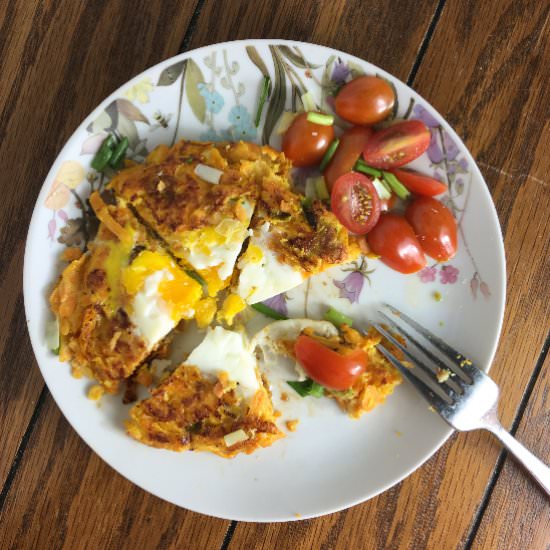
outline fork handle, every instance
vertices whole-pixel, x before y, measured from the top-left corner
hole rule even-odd
[[[550,468],[546,465],[533,454],[498,423],[497,424],[485,426],[487,430],[493,433],[500,441],[526,469],[545,491],[546,495],[550,497]]]

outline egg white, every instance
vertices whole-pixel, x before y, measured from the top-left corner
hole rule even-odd
[[[270,236],[269,230],[270,224],[266,223],[255,231],[250,240],[249,246],[257,247],[262,253],[262,257],[256,261],[251,261],[246,252],[239,261],[238,266],[240,270],[237,292],[247,303],[252,304],[263,301],[281,293],[288,291],[302,283],[306,279],[301,272],[286,264],[279,261],[275,253],[269,248],[268,243]]]

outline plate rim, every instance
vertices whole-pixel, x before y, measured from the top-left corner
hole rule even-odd
[[[416,98],[429,105],[439,116],[447,132],[457,141],[463,145],[475,176],[483,183],[481,187],[495,220],[498,235],[497,254],[501,261],[498,275],[501,282],[502,292],[497,306],[498,318],[495,327],[495,335],[489,351],[488,372],[493,363],[500,339],[503,325],[507,291],[506,258],[502,229],[492,195],[474,157],[464,142],[445,118],[429,101],[400,79],[372,62],[341,50],[326,45],[294,40],[271,38],[264,39],[246,38],[209,44],[177,54],[146,68],[123,83],[98,104],[73,131],[57,154],[42,184],[34,205],[25,243],[23,271],[23,294],[26,323],[28,328],[30,315],[29,294],[27,290],[32,284],[28,268],[32,245],[32,236],[36,231],[38,212],[47,193],[47,183],[58,168],[62,158],[74,136],[87,127],[102,109],[117,97],[124,90],[148,73],[171,65],[188,57],[210,49],[242,45],[285,45],[314,47],[373,66],[384,75],[401,84]],[[133,476],[122,472],[111,463],[75,426],[65,411],[65,407],[55,398],[48,382],[48,376],[38,360],[38,351],[43,346],[29,328],[28,332],[36,362],[46,385],[56,405],[61,411],[65,419],[85,444],[117,473],[143,490],[165,501],[184,509],[225,520],[246,522],[269,523],[305,520],[341,511],[365,502],[386,491],[408,477],[429,460],[438,452],[455,430],[449,426],[445,432],[423,458],[405,470],[397,478],[360,498],[349,501],[345,504],[325,508],[323,512],[306,514],[296,517],[291,515],[257,519],[235,515],[213,515],[206,511],[195,509],[191,506],[184,506],[165,497],[154,489],[147,488]]]

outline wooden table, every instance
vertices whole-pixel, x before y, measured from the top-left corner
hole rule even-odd
[[[219,520],[183,510],[150,495],[126,481],[94,455],[64,419],[44,385],[27,337],[21,282],[25,238],[35,199],[53,160],[79,123],[105,96],[141,70],[179,52],[214,42],[251,37],[296,39],[333,46],[373,62],[408,83],[436,107],[464,139],[483,172],[496,205],[505,240],[508,279],[507,304],[500,346],[491,373],[502,390],[501,411],[503,423],[546,462],[550,460],[550,356],[550,261],[550,3],[542,0],[385,0],[165,0],[102,1],[98,0],[0,0],[0,163],[2,167],[0,211],[0,357],[0,432],[3,438],[0,459],[0,548],[39,548],[435,548],[543,549],[550,544],[549,501],[486,433],[456,434],[420,470],[386,493],[352,509],[318,519],[282,524],[248,524]]]

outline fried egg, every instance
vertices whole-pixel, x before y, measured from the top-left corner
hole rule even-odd
[[[269,231],[270,225],[267,221],[256,230],[251,237],[247,249],[239,261],[237,266],[240,271],[236,293],[249,304],[254,304],[296,287],[304,281],[306,277],[301,271],[280,261],[268,245],[271,236]]]
[[[129,297],[130,303],[128,309],[130,319],[135,326],[137,332],[145,341],[150,349],[169,333],[181,319],[191,319],[195,314],[195,308],[202,295],[201,285],[181,270],[168,255],[145,250],[141,252],[130,265],[125,268],[122,273],[122,283]]]
[[[251,347],[249,343],[241,333],[227,330],[218,326],[208,330],[204,339],[191,353],[184,364],[198,367],[202,373],[218,376],[221,372],[225,372],[229,380],[237,385],[244,397],[250,398],[259,390],[260,385],[256,371],[256,360]]]

